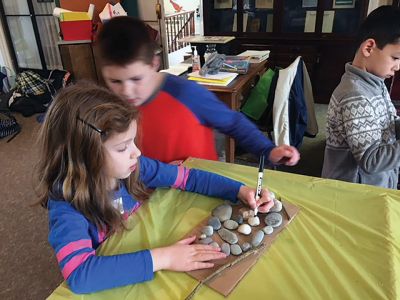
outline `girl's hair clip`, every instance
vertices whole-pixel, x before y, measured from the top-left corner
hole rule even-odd
[[[85,121],[81,118],[78,115],[77,119],[97,132],[101,134],[99,135],[104,135],[105,133],[104,131],[89,123]]]

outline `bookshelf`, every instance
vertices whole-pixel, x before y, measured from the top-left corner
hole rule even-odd
[[[301,55],[306,63],[312,82],[316,103],[328,103],[332,92],[339,82],[344,70],[345,63],[352,60],[355,50],[355,36],[359,26],[367,14],[370,1],[365,0],[213,0],[203,1],[204,29],[204,35],[224,35],[235,36],[230,54],[237,54],[246,50],[270,50],[269,65],[273,66],[286,67],[292,63],[297,56]],[[392,5],[398,5],[399,1],[393,0]]]

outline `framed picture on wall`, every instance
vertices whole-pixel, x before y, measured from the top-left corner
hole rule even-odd
[[[302,8],[313,8],[317,7],[318,3],[318,0],[303,0],[302,3]]]
[[[214,9],[231,9],[233,7],[232,2],[232,0],[214,0]]]
[[[355,6],[355,0],[333,0],[333,4],[332,8],[340,9],[343,8],[354,8]]]

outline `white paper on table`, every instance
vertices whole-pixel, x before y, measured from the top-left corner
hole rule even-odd
[[[307,11],[306,16],[305,23],[304,32],[315,32],[316,20],[317,12],[315,11]]]
[[[193,77],[206,79],[217,80],[224,80],[228,78],[235,77],[239,74],[235,73],[229,72],[219,72],[216,74],[206,74],[205,76],[201,76],[199,73],[199,71],[195,71],[195,72],[190,73],[189,72],[188,77]]]
[[[331,10],[326,10],[328,11],[324,11],[322,29],[322,33],[332,33],[335,11]]]
[[[178,76],[186,72],[191,65],[192,64],[181,63],[173,66],[170,66],[168,69],[160,70],[160,72],[167,73]]]

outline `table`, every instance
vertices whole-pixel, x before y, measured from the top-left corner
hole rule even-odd
[[[286,173],[266,169],[264,178],[268,187],[283,199],[300,207],[300,212],[292,222],[278,237],[267,252],[263,254],[254,266],[227,298],[231,300],[258,299],[398,299],[400,292],[400,192],[386,189]],[[220,204],[220,200],[195,194],[159,188],[152,196],[149,202],[143,205],[136,214],[130,217],[127,231],[109,238],[97,252],[101,255],[107,255],[127,252],[170,244],[182,238],[203,219],[209,216],[211,209]],[[198,283],[187,274],[168,271],[157,272],[154,281],[124,287],[89,295],[73,295],[63,283],[48,299],[78,299],[82,300],[97,299],[184,299]],[[241,181],[249,185],[254,185],[258,170],[252,167],[195,159],[189,159],[184,163],[190,167],[212,171]],[[202,287],[194,299],[221,300],[226,298],[207,287]]]
[[[203,44],[225,44],[235,39],[235,36],[209,36],[196,35],[192,36],[187,36],[183,38],[178,40],[179,43]]]
[[[259,79],[265,72],[267,69],[267,60],[259,63],[251,64],[249,70],[247,74],[240,75],[231,83],[227,87],[222,86],[204,85],[208,90],[213,92],[220,100],[227,104],[229,108],[235,110],[239,110],[242,103],[247,98],[250,93],[251,88],[253,88]],[[226,158],[226,162],[234,162],[235,152],[235,140],[226,136],[225,148]]]

